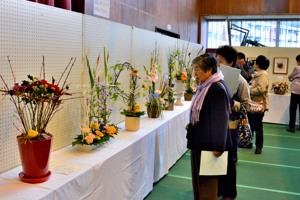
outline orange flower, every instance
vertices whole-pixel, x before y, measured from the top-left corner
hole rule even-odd
[[[92,143],[94,138],[95,138],[95,135],[91,133],[89,133],[85,138],[86,142],[89,144],[91,144]]]
[[[187,77],[187,72],[181,72],[180,78],[182,81],[186,81]]]
[[[117,133],[117,128],[116,127],[112,125],[110,126],[111,125],[106,125],[106,132],[111,135],[112,135]]]

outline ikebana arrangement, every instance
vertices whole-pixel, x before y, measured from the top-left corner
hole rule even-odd
[[[174,103],[175,99],[174,94],[174,88],[175,84],[174,83],[174,79],[176,71],[176,65],[174,55],[171,53],[169,53],[168,58],[168,72],[167,76],[168,80],[168,85],[167,98],[165,100],[167,101],[166,110],[174,110]]]
[[[89,151],[97,147],[102,145],[109,140],[114,137],[114,135],[118,133],[118,127],[114,124],[110,122],[110,116],[112,112],[112,109],[108,107],[108,102],[110,98],[109,92],[109,87],[106,83],[106,81],[103,83],[100,82],[100,72],[99,67],[100,55],[98,57],[95,68],[91,67],[88,56],[85,57],[86,64],[89,76],[89,82],[88,86],[83,91],[83,95],[84,99],[82,105],[84,113],[83,122],[81,126],[81,133],[77,135],[72,143],[72,147],[73,146],[77,145],[78,149],[84,151]],[[107,80],[108,69],[107,62],[108,58],[106,54],[106,50],[104,47],[104,58],[105,80]]]
[[[60,110],[64,99],[62,97],[72,95],[68,92],[69,86],[67,80],[77,58],[71,58],[58,81],[52,77],[51,81],[46,80],[44,56],[39,77],[30,75],[27,76],[28,79],[17,83],[15,74],[11,64],[10,58],[8,56],[8,61],[14,81],[13,87],[9,87],[1,74],[0,77],[6,87],[0,91],[9,96],[12,103],[13,103],[18,121],[23,125],[21,130],[15,126],[20,133],[17,138],[23,171],[19,173],[20,181],[31,183],[40,183],[48,180],[51,174],[49,167],[49,159],[51,150],[52,138],[53,138],[52,134],[47,131],[47,126],[56,113]]]
[[[158,73],[161,73],[161,68],[158,64],[158,55],[159,51],[157,47],[155,47],[155,48],[151,54],[150,66],[149,71],[144,65],[144,70],[146,74],[146,79],[144,84],[143,85],[144,90],[146,93],[146,102],[145,104],[147,108],[147,113],[149,118],[157,118],[162,115],[162,110],[165,108],[166,104],[165,98],[168,90],[168,81],[163,79],[160,83],[159,88],[160,89],[156,89],[158,79]]]
[[[284,95],[288,90],[288,84],[285,82],[276,82],[272,83],[271,91],[272,89],[276,95],[277,94]]]
[[[115,93],[111,96],[116,100],[120,96],[125,104],[126,102],[126,107],[121,113],[121,114],[125,115],[125,124],[126,130],[131,131],[135,131],[139,129],[140,125],[140,116],[144,115],[146,111],[141,111],[141,105],[136,101],[139,96],[140,92],[138,92],[140,85],[138,85],[138,80],[142,78],[141,77],[138,72],[138,70],[134,69],[132,65],[130,63],[126,62],[121,64],[117,64],[111,67],[112,71],[112,75],[109,76],[109,81]],[[118,81],[121,74],[124,70],[130,71],[129,72],[129,91],[124,89],[121,87],[121,83]]]

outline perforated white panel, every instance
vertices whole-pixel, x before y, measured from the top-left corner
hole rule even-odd
[[[100,55],[101,82],[104,82],[104,56],[103,52],[104,46],[107,50],[109,57],[108,62],[109,68],[117,63],[131,62],[131,27],[99,18],[85,15],[84,18],[84,34],[85,52],[89,57],[90,63],[93,68],[96,64],[97,56]],[[120,110],[123,103],[120,98],[117,102],[110,101],[110,107],[112,107],[114,111],[110,117],[112,123],[116,123],[124,121],[124,116],[120,114]],[[122,86],[125,90],[129,88],[129,77],[127,73],[123,73],[119,80],[122,84]]]
[[[5,79],[8,85],[12,87],[13,81],[6,56],[10,56],[12,67],[13,67],[17,82],[19,82],[26,79],[28,74],[35,76],[39,76],[40,68],[42,64],[42,56],[45,56],[46,72],[46,78],[51,80],[52,76],[58,79],[72,56],[78,58],[68,81],[73,83],[70,87],[71,91],[75,91],[71,86],[76,84],[82,68],[81,63],[82,41],[82,14],[68,11],[40,4],[22,0],[0,0],[0,6],[1,10],[0,15],[0,60],[1,74]],[[0,132],[0,155],[1,159],[0,166],[0,173],[16,166],[20,164],[18,150],[15,136],[20,134],[13,125],[14,122],[18,127],[21,127],[14,115],[14,110],[8,96],[1,101]],[[58,113],[48,127],[48,131],[54,135],[54,139],[52,151],[70,144],[70,137],[77,127],[78,115],[76,108],[76,101],[65,101],[63,110]],[[4,84],[0,82],[0,88]]]
[[[87,74],[83,74],[85,68],[82,56],[87,52],[92,66],[94,66],[99,53],[101,57],[101,81],[104,77],[103,68],[103,49],[105,46],[109,53],[109,65],[111,66],[119,62],[131,62],[135,68],[139,69],[141,75],[144,77],[144,73],[143,66],[149,67],[150,64],[151,54],[155,47],[156,42],[159,49],[159,63],[162,67],[165,73],[167,70],[167,57],[169,48],[173,48],[176,43],[180,47],[184,41],[175,39],[156,33],[120,24],[95,17],[89,16],[84,16],[81,14],[24,0],[0,0],[0,6],[1,10],[0,15],[0,60],[1,74],[5,79],[8,85],[12,86],[13,81],[7,60],[7,56],[9,56],[14,70],[17,82],[19,82],[26,78],[28,74],[35,76],[39,76],[39,72],[42,61],[42,56],[45,56],[46,72],[46,79],[51,79],[52,76],[58,78],[69,61],[71,57],[76,57],[77,60],[69,78],[71,93],[80,92],[83,84],[83,80],[87,78]],[[14,110],[11,103],[8,98],[1,99],[0,112],[0,154],[1,158],[0,167],[0,173],[8,170],[20,164],[18,150],[15,136],[19,134],[13,124],[20,128],[20,125],[14,116]],[[65,146],[70,145],[72,139],[79,131],[81,119],[80,106],[80,99],[66,100],[63,109],[55,115],[48,127],[48,131],[54,135],[54,139],[52,149],[54,151]],[[125,104],[120,101],[110,103],[114,110],[111,118],[112,122],[117,123],[124,120],[124,116],[120,115],[120,107]],[[129,88],[129,76],[125,73],[119,80],[125,88]],[[201,49],[201,45],[189,43],[193,56]],[[145,98],[139,100],[143,106]],[[4,84],[0,82],[0,88]]]

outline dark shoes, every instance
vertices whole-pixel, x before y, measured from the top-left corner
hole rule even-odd
[[[261,154],[262,153],[262,149],[260,148],[256,148],[255,152],[253,153],[257,154]]]
[[[294,134],[295,130],[294,128],[288,128],[287,131],[289,132],[293,132]]]

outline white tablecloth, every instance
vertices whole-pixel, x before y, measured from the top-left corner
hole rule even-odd
[[[290,98],[290,94],[280,95],[275,94],[273,93],[269,93],[269,111],[264,113],[266,114],[265,115],[263,119],[263,122],[273,123],[280,124],[289,124],[289,112]],[[297,112],[296,124],[298,124],[299,120],[298,111]]]
[[[175,162],[183,155],[186,150],[186,141],[185,137],[186,133],[184,128],[188,120],[190,102],[184,102],[185,106],[176,106],[174,111],[163,111],[164,119],[150,119],[146,117],[142,117],[140,130],[135,132],[127,132],[123,130],[113,139],[104,145],[90,152],[81,152],[70,146],[51,153],[50,169],[53,173],[47,182],[36,184],[30,184],[21,182],[18,177],[18,173],[22,171],[21,166],[0,175],[0,198],[12,200],[15,199],[29,200],[39,199],[48,200],[57,199],[72,200],[76,199],[111,200],[139,200],[144,198],[153,188],[153,183],[157,181],[164,176]],[[125,129],[124,122],[118,125]]]

